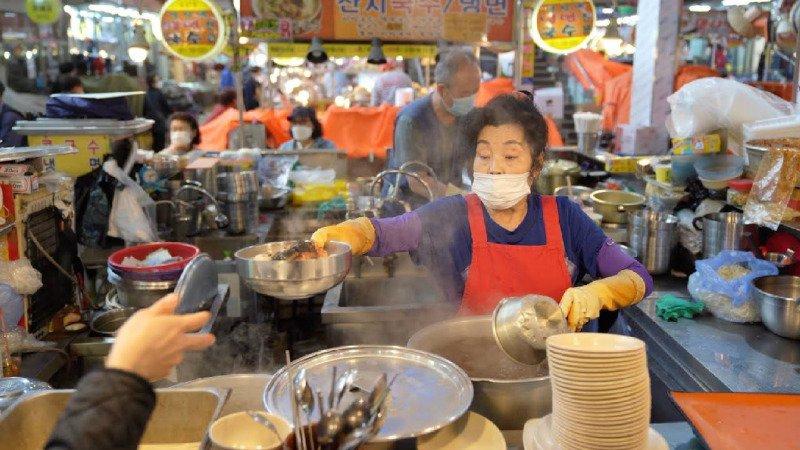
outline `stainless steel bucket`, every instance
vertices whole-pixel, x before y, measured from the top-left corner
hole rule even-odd
[[[717,254],[723,250],[739,250],[743,248],[742,243],[744,228],[743,217],[741,213],[737,212],[727,212],[725,213],[713,213],[694,220],[694,227],[703,232],[703,254],[704,258],[710,258]],[[702,228],[697,224],[702,223]]]
[[[457,318],[429,325],[413,335],[408,342],[408,347],[430,352],[444,357],[461,366],[469,375],[473,383],[474,395],[470,410],[479,413],[493,422],[501,429],[522,429],[527,419],[541,417],[550,413],[552,409],[552,400],[549,374],[544,370],[544,375],[529,375],[540,371],[535,368],[517,363],[506,356],[493,340],[491,316],[474,316]],[[466,366],[480,363],[478,368]]]
[[[108,273],[108,281],[117,288],[117,302],[122,306],[136,308],[145,308],[150,306],[164,296],[172,292],[177,284],[177,280],[163,281],[141,281],[124,279],[110,270]]]
[[[676,240],[677,218],[669,214],[646,209],[629,214],[629,239],[630,247],[651,274],[662,274],[668,271],[670,263],[670,256]]]

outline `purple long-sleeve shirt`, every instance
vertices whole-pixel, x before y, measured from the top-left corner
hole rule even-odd
[[[373,256],[381,256],[404,251],[415,253],[438,280],[446,297],[455,303],[460,301],[463,292],[466,273],[472,260],[472,241],[466,211],[466,200],[461,196],[453,196],[440,199],[411,212],[392,218],[372,220],[376,233],[376,241],[369,254]],[[612,240],[574,203],[565,197],[557,197],[556,201],[568,267],[574,284],[587,274],[594,278],[608,277],[627,269],[634,271],[644,280],[647,296],[652,290],[652,278],[642,264],[627,254]],[[528,213],[516,230],[508,231],[493,221],[484,207],[483,211],[489,242],[514,245],[544,245],[545,237],[540,196],[535,194],[529,197]]]

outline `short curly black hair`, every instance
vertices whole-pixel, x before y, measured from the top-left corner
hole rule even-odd
[[[176,112],[169,116],[167,123],[167,127],[172,121],[176,120],[181,121],[189,125],[194,132],[194,137],[191,143],[193,147],[197,145],[201,142],[200,135],[199,125],[196,118],[191,114],[187,112],[179,111],[181,112]]]
[[[546,121],[531,99],[514,94],[505,94],[496,97],[483,107],[476,108],[465,116],[460,123],[461,130],[459,147],[465,151],[470,163],[475,159],[478,136],[484,127],[511,124],[521,126],[526,142],[531,148],[531,154],[535,167],[541,161],[547,145],[548,134]]]

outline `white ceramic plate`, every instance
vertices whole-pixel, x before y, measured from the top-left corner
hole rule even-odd
[[[502,433],[495,424],[477,413],[468,412],[465,416],[447,427],[434,433],[417,438],[417,446],[419,450],[506,450],[506,443]]]
[[[582,353],[598,353],[621,354],[633,352],[643,352],[645,348],[644,342],[638,339],[631,337],[613,334],[599,333],[567,333],[548,337],[547,342],[547,348],[562,349],[567,352],[574,351]]]
[[[551,416],[548,415],[544,417],[531,419],[526,422],[523,431],[523,445],[524,450],[561,450],[561,448],[556,442],[551,429]],[[648,432],[648,440],[644,450],[669,450],[666,440],[655,430],[651,427]],[[595,447],[599,449],[604,448],[615,449],[620,447],[617,445],[604,446],[596,445]]]

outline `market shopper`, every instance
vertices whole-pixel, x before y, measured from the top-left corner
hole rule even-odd
[[[169,146],[158,153],[161,155],[168,155],[192,157],[195,151],[196,146],[200,143],[200,132],[198,123],[195,117],[189,113],[185,112],[176,112],[171,115],[168,120],[169,134]]]
[[[152,130],[153,139],[152,150],[157,152],[162,150],[165,146],[166,134],[166,120],[172,112],[165,95],[161,89],[161,82],[157,74],[150,74],[146,77],[147,89],[144,104],[144,117],[155,121]]]
[[[638,302],[652,290],[652,279],[643,266],[627,254],[602,231],[577,205],[565,197],[543,196],[530,191],[543,165],[547,131],[545,121],[532,102],[515,95],[503,95],[465,117],[460,134],[460,143],[471,152],[473,175],[472,194],[444,197],[413,211],[394,218],[378,219],[360,218],[320,229],[311,238],[318,246],[332,240],[350,243],[353,253],[381,256],[404,251],[416,252],[440,284],[445,297],[458,306],[461,314],[489,314],[503,297],[531,294],[546,295],[559,301],[571,327],[580,330],[588,321],[598,318],[601,309],[615,310]],[[596,280],[584,286],[574,287],[587,273]]]
[[[279,150],[297,150],[313,148],[314,149],[335,149],[336,147],[333,142],[322,137],[323,132],[323,128],[316,115],[316,111],[312,108],[304,107],[295,107],[288,119],[291,124],[291,131],[292,139],[280,145]]]
[[[246,74],[245,74],[243,82],[243,99],[245,110],[249,111],[258,108],[260,105],[260,92],[261,85],[258,79],[261,73],[261,68],[257,66],[251,66]]]
[[[371,99],[371,106],[380,106],[386,104],[395,106],[396,94],[397,89],[412,87],[412,80],[394,60],[390,60],[381,67],[382,74],[376,79],[373,87]]]
[[[3,96],[5,92],[5,85],[0,81],[0,147],[17,147],[24,146],[26,141],[25,137],[12,130],[17,121],[25,119],[22,114],[7,105],[3,100]]]
[[[214,336],[208,333],[195,333],[210,319],[210,313],[205,311],[191,314],[176,315],[175,310],[178,304],[178,295],[170,294],[148,308],[138,311],[120,328],[103,369],[89,373],[80,382],[53,430],[45,446],[46,450],[76,450],[81,449],[104,450],[137,449],[157,399],[151,383],[167,376],[172,369],[182,361],[185,352],[202,350],[214,344]]]
[[[408,105],[398,114],[394,134],[394,145],[389,157],[389,167],[395,169],[409,161],[418,161],[426,164],[434,170],[437,176],[437,181],[423,174],[425,180],[437,196],[445,195],[448,184],[460,188],[463,184],[462,173],[466,162],[463,153],[456,148],[455,141],[457,121],[473,109],[480,82],[480,71],[477,59],[470,49],[453,49],[444,54],[435,69],[434,77],[436,84],[435,91],[430,95],[417,100]],[[426,195],[424,188],[413,180],[409,180],[411,190],[419,195]]]

